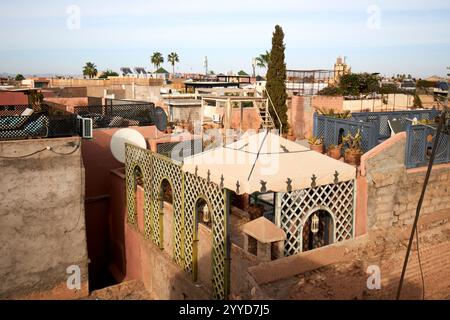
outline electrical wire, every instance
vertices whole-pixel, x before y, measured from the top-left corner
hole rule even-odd
[[[37,154],[46,150],[48,149],[46,148],[42,149],[36,151],[29,154],[18,156],[4,156],[0,155],[0,158],[7,159],[17,159],[29,157],[33,155]]]
[[[0,158],[5,159],[20,159],[32,156],[38,154],[47,150],[55,154],[63,156],[67,156],[72,154],[76,152],[80,147],[81,146],[81,142],[74,147],[74,149],[66,153],[60,152],[55,151],[52,147],[49,146],[45,148],[37,150],[31,153],[23,155],[17,156],[4,156],[0,155]],[[64,231],[64,233],[68,233],[71,232],[76,229],[78,225],[83,211],[81,209],[77,219],[77,220],[73,228]],[[80,183],[80,193],[82,196],[83,192],[83,176],[84,175],[80,174],[81,178]],[[80,170],[82,170],[82,162],[80,159]]]
[[[77,144],[73,150],[67,153],[63,153],[55,151],[52,147],[48,147],[41,149],[38,150],[28,154],[17,156],[4,156],[0,155],[0,158],[5,159],[19,159],[29,157],[39,153],[47,150],[59,155],[65,156],[66,155],[70,155],[76,152],[79,148],[81,144],[80,142],[79,144]]]
[[[416,242],[418,261],[420,271],[422,286],[422,300],[425,300],[425,283],[423,271],[421,259],[420,252],[419,243],[419,239],[418,228],[416,228],[416,233],[415,231],[416,237]]]

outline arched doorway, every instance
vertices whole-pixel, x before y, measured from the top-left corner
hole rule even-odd
[[[199,234],[200,225],[204,226],[211,231],[212,227],[212,213],[210,204],[202,197],[199,197],[196,202],[194,207],[195,213],[194,233],[193,250],[193,269],[194,281],[198,281],[198,270],[201,269],[203,274],[199,278],[206,279],[211,277],[211,272],[210,267],[212,262],[212,258],[210,248],[212,241],[209,237],[201,238]],[[211,259],[208,259],[208,256],[211,256]],[[201,261],[198,261],[200,257]]]
[[[344,144],[343,143],[343,139],[345,132],[346,131],[342,128],[340,128],[338,134],[338,140],[337,144],[340,145]]]
[[[324,246],[328,245],[334,242],[334,221],[332,215],[328,211],[323,209],[319,209],[311,213],[306,220],[303,227],[302,234],[302,251],[306,251],[318,248]]]
[[[161,182],[159,190],[158,199],[158,205],[160,229],[161,240],[162,248],[171,256],[173,256],[173,227],[174,223],[173,204],[173,189],[171,184],[168,179],[164,178]]]

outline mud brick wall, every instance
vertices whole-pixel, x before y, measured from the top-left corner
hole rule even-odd
[[[23,297],[44,298],[77,298],[88,294],[88,264],[84,209],[84,169],[81,156],[81,148],[75,148],[80,142],[79,136],[70,138],[0,141],[0,195],[0,298],[19,298]],[[66,269],[72,265],[79,265],[81,273],[81,290],[69,290],[66,284],[68,276]],[[48,145],[57,153],[70,153],[64,156],[45,149]],[[30,154],[43,149],[43,151],[27,157],[11,158]]]
[[[405,169],[405,134],[400,134],[394,138],[386,146],[378,149],[365,161],[365,172],[368,188],[367,219],[369,228],[386,228],[392,226],[399,226],[412,224],[426,173],[426,167],[411,169]],[[450,210],[450,164],[434,165],[430,178],[422,207],[421,216],[444,209]]]

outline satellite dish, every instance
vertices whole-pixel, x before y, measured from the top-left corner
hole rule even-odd
[[[154,111],[154,121],[155,125],[159,131],[164,131],[167,127],[167,116],[164,110],[160,107],[156,107]]]
[[[122,163],[125,163],[125,143],[127,143],[143,148],[147,147],[146,141],[142,134],[134,129],[126,128],[122,128],[115,132],[112,137],[110,144],[110,148],[113,155],[115,159]]]

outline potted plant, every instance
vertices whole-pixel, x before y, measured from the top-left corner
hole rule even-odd
[[[332,158],[338,160],[342,157],[341,156],[342,145],[340,144],[336,145],[332,144],[328,146],[327,151],[327,155]]]
[[[323,153],[323,138],[321,137],[311,136],[308,140],[309,145],[311,150],[321,153]]]
[[[359,128],[355,135],[353,135],[349,132],[346,136],[343,137],[343,142],[347,147],[347,148],[344,153],[344,161],[349,164],[355,165],[359,165],[362,153],[361,142],[362,137]]]

